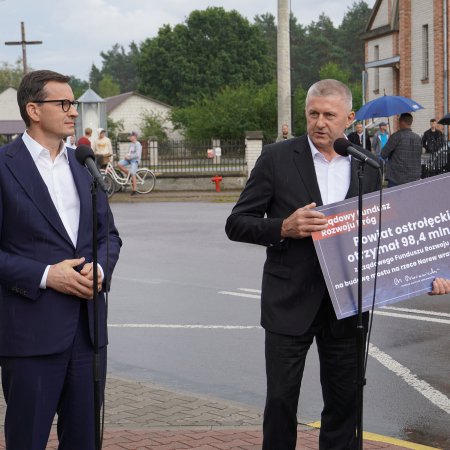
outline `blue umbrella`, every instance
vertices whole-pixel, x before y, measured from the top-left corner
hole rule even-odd
[[[412,112],[425,108],[413,100],[402,96],[392,96],[384,95],[369,102],[364,105],[356,112],[356,120],[374,119],[372,118],[386,117],[407,112]]]

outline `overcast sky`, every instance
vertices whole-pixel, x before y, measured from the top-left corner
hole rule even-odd
[[[27,55],[28,65],[34,69],[49,69],[87,80],[93,62],[101,69],[100,52],[110,50],[115,43],[122,44],[128,52],[128,45],[133,41],[139,43],[147,38],[156,36],[159,28],[165,24],[173,25],[184,22],[192,10],[205,9],[209,6],[220,6],[228,10],[235,9],[252,22],[255,15],[259,15],[269,12],[276,16],[277,4],[276,0],[86,0],[0,0],[0,63],[7,62],[13,65],[22,54],[20,46],[5,46],[4,41],[21,41],[20,21],[25,22],[27,41],[39,40],[44,41],[42,45],[27,46]],[[306,25],[317,19],[323,11],[331,18],[336,26],[341,23],[343,16],[355,0],[291,0],[291,10],[299,22]],[[365,0],[371,8],[376,0]]]

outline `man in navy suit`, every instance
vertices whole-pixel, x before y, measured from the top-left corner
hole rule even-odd
[[[91,175],[75,158],[74,150],[65,146],[63,140],[74,133],[77,106],[66,76],[45,70],[28,73],[23,79],[17,93],[20,111],[27,128],[24,134],[0,149],[0,357],[3,393],[7,404],[5,422],[5,437],[8,450],[45,450],[54,415],[58,414],[59,450],[90,450],[95,448],[94,430],[93,345],[93,282],[98,284],[99,339],[103,373],[106,341],[106,311],[103,293],[109,285],[111,274],[118,259],[121,243],[105,195],[99,193],[97,213],[99,279],[94,280],[92,262],[92,226]]]
[[[233,240],[267,246],[267,258],[263,270],[261,304],[261,323],[265,330],[265,346],[267,389],[263,426],[263,450],[294,450],[296,445],[297,411],[300,389],[307,351],[315,338],[317,344],[320,362],[320,377],[324,407],[322,412],[319,445],[322,450],[356,449],[357,352],[356,316],[340,320],[336,318],[311,237],[312,232],[327,229],[327,219],[314,207],[343,200],[358,195],[358,162],[350,157],[339,156],[334,150],[333,145],[336,139],[344,136],[344,130],[353,122],[352,95],[345,85],[335,80],[321,80],[309,88],[306,100],[307,135],[266,146],[263,150],[237,203],[227,221],[226,233]],[[363,193],[374,191],[379,187],[380,179],[378,171],[366,165]],[[440,279],[433,283],[433,294],[450,293],[450,282]],[[375,157],[369,151],[359,148],[370,158]]]

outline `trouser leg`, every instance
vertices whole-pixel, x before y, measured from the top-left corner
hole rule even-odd
[[[93,362],[94,351],[91,342],[86,308],[82,307],[80,315],[79,325],[73,346],[61,397],[58,407],[58,422],[57,426],[59,442],[58,450],[95,450],[94,401]],[[100,397],[103,402],[105,362],[106,347],[100,349],[100,371],[102,378],[100,385]]]
[[[266,359],[267,393],[263,425],[263,450],[294,450],[296,445],[297,431],[297,411],[300,388],[307,352],[313,340],[313,335],[309,334],[302,336],[287,336],[273,333],[266,331],[265,352]]]
[[[324,450],[339,450],[356,449],[356,442],[355,435],[357,416],[357,358],[358,352],[356,336],[338,338],[330,336],[316,336],[320,362],[320,375],[324,404],[321,420],[321,428],[319,442],[319,449]]]
[[[61,393],[68,360],[67,351],[62,354],[38,357],[6,358],[1,358],[3,392],[7,405],[5,419],[5,441],[7,450],[17,450],[21,449],[34,450],[45,450],[54,417]]]

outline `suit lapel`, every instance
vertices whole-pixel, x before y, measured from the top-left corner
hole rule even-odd
[[[39,172],[29,152],[21,138],[16,141],[16,145],[10,148],[8,152],[10,159],[6,161],[6,164],[17,181],[22,187],[29,197],[49,223],[59,234],[73,246],[73,244],[62,222],[49,193],[48,189]]]
[[[310,147],[306,135],[301,138],[298,146],[294,150],[294,162],[305,187],[310,195],[312,200],[319,206],[323,205],[323,204],[317,179],[313,160]]]

